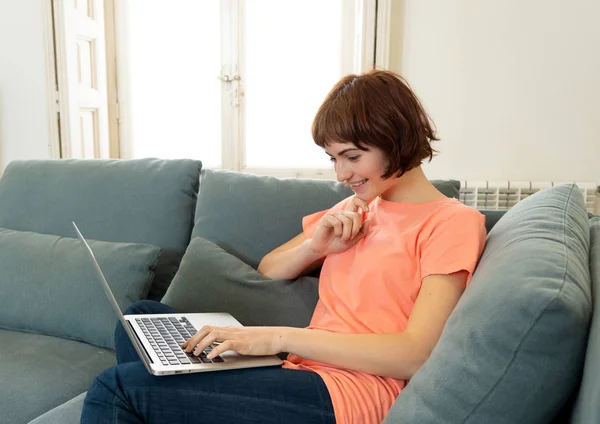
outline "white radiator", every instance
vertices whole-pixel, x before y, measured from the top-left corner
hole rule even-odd
[[[540,190],[546,188],[553,186],[573,182],[542,182],[520,181],[461,181],[460,196],[460,201],[467,205],[481,210],[485,209],[492,210],[507,210],[523,199]],[[596,182],[575,182],[581,191],[585,199],[588,211],[596,214],[600,214],[600,184]]]

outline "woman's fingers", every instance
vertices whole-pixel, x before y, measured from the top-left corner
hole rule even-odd
[[[219,345],[214,347],[211,352],[207,355],[207,358],[212,360],[215,357],[229,350],[233,350],[238,352],[238,353],[242,354],[244,353],[239,351],[242,350],[237,348],[235,343],[231,340],[228,340],[224,342],[219,344]]]
[[[346,211],[352,214],[353,224],[353,230],[351,235],[351,239],[354,239],[360,231],[366,213],[370,210],[367,202],[361,199],[356,196],[354,196],[348,206]]]
[[[199,356],[206,348],[214,343],[219,340],[223,340],[223,336],[217,331],[212,331],[198,343],[193,351],[194,356]]]
[[[360,234],[365,218],[365,211],[369,210],[368,204],[364,201],[355,197],[347,210],[326,214],[320,224],[325,228],[329,228],[333,237],[339,239],[338,241],[344,244],[356,240]],[[335,240],[332,239],[326,242],[327,244]],[[351,209],[356,209],[356,211],[350,210]]]
[[[199,356],[201,352],[209,346],[217,342],[219,342],[229,337],[225,334],[228,330],[224,327],[217,328],[209,326],[205,326],[182,345],[186,352]]]
[[[204,326],[194,335],[184,343],[183,342],[182,347],[187,351],[185,352],[191,353],[195,348],[198,343],[208,334],[212,331],[212,327]]]
[[[342,225],[342,229],[340,237],[340,241],[344,242],[352,238],[353,230],[353,220],[351,216],[344,212],[334,213],[334,217],[340,221]]]
[[[363,212],[369,212],[369,207],[367,202],[361,199],[356,196],[354,196],[348,206],[346,210],[354,212],[362,211]]]
[[[352,215],[353,224],[352,233],[350,239],[353,240],[357,235],[360,232],[363,221],[364,215],[356,213],[355,213],[353,214]]]
[[[335,236],[340,238],[340,241],[345,242],[354,239],[360,231],[363,220],[363,214],[356,212],[344,211],[331,214],[327,216],[328,225],[333,228]]]
[[[330,214],[325,216],[326,222],[333,230],[334,234],[336,237],[340,237],[342,235],[343,229],[343,225],[339,218],[337,218],[334,214]]]

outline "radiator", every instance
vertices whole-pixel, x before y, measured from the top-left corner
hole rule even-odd
[[[574,182],[543,182],[521,181],[461,181],[460,196],[460,201],[469,206],[482,210],[507,210],[525,198],[543,189],[557,185]],[[586,206],[588,211],[595,214],[600,214],[600,184],[597,182],[575,182],[582,193],[586,202]]]

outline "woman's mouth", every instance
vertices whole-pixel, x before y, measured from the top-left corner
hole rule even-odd
[[[351,188],[352,189],[356,191],[358,189],[359,189],[364,186],[364,185],[368,180],[369,179],[366,179],[352,183],[348,183],[348,184]]]

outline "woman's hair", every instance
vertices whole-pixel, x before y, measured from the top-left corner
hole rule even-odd
[[[419,100],[402,77],[390,71],[371,70],[359,75],[351,74],[342,78],[331,90],[315,116],[312,127],[312,135],[316,144],[323,148],[334,142],[352,143],[362,150],[367,150],[370,145],[383,151],[389,161],[388,167],[382,178],[386,179],[392,176],[398,177],[418,166],[428,157],[430,162],[435,152],[430,143],[437,139],[434,126]]]

